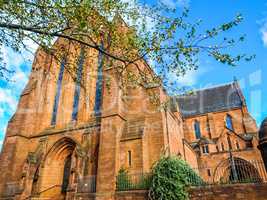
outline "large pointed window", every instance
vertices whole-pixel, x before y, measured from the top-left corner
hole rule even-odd
[[[232,117],[228,114],[227,113],[226,120],[226,127],[231,130],[233,130],[233,128]]]
[[[103,79],[102,75],[103,65],[103,53],[99,52],[98,61],[97,78],[96,87],[95,104],[94,110],[96,115],[100,115],[101,111],[102,97],[102,85]],[[101,44],[100,48],[103,49],[103,42],[101,42]]]
[[[59,102],[59,100],[61,92],[62,83],[64,71],[66,60],[66,58],[64,57],[61,62],[60,67],[60,69],[57,82],[57,86],[56,93],[54,101],[53,111],[52,112],[52,116],[51,125],[55,125],[56,124],[57,114]]]
[[[77,120],[78,114],[79,101],[80,93],[80,89],[82,77],[83,65],[84,61],[84,57],[85,51],[84,53],[84,48],[81,48],[80,56],[77,65],[76,80],[75,90],[74,94],[73,109],[72,116],[72,120]]]
[[[194,128],[196,139],[200,139],[201,136],[200,125],[199,121],[195,120],[194,124]]]

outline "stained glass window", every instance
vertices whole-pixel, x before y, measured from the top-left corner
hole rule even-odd
[[[62,83],[64,71],[66,60],[66,58],[63,58],[60,65],[60,69],[58,78],[57,83],[56,96],[55,94],[54,104],[53,108],[52,115],[51,125],[55,125],[56,123],[57,115],[59,100],[61,92]]]
[[[200,139],[201,135],[200,127],[200,123],[197,121],[194,122],[195,135],[197,139]]]
[[[102,96],[102,91],[103,77],[102,73],[103,67],[103,53],[99,52],[98,61],[97,78],[96,87],[95,104],[94,110],[96,115],[100,115],[101,113]],[[103,49],[103,41],[100,48]]]
[[[77,66],[78,64],[76,75],[76,82],[74,95],[73,108],[72,116],[72,120],[77,120],[79,105],[80,89],[82,77],[83,66],[85,53],[84,50],[84,48],[81,48],[80,56],[78,62]]]

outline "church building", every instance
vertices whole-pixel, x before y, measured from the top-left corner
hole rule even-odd
[[[75,72],[75,82],[67,69],[68,59],[72,59],[68,55],[59,60],[54,59],[51,55],[39,48],[36,53],[28,83],[22,93],[15,113],[9,121],[0,157],[0,198],[24,200],[30,198],[67,199],[91,199],[104,200],[115,199],[116,185],[116,177],[120,169],[126,169],[129,174],[149,173],[159,158],[164,155],[175,155],[186,161],[207,182],[214,182],[229,178],[215,170],[221,167],[227,167],[232,161],[244,163],[254,169],[251,160],[261,160],[261,155],[257,147],[258,141],[257,134],[258,130],[255,121],[248,112],[246,102],[241,89],[237,81],[223,85],[196,91],[192,95],[180,96],[169,96],[161,86],[149,85],[143,87],[129,88],[126,96],[121,91],[118,78],[114,67],[106,67],[104,60],[104,55],[93,49],[87,48],[79,48],[77,55],[77,64]],[[157,95],[160,103],[171,102],[164,109],[160,109],[151,101],[151,92]],[[58,48],[67,48],[64,39],[58,39],[54,45]],[[140,61],[139,65],[144,69],[152,71],[145,61]]]

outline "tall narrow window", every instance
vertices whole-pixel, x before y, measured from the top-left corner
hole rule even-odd
[[[208,176],[211,176],[211,170],[209,169],[207,169],[207,172]]]
[[[195,120],[194,125],[194,127],[196,139],[199,139],[201,136],[200,125],[199,121]]]
[[[202,149],[203,154],[208,154],[209,153],[209,149],[208,145],[204,145],[203,144]]]
[[[73,106],[72,119],[73,120],[77,120],[78,112],[79,102],[80,92],[80,88],[82,77],[83,65],[84,61],[84,57],[85,51],[84,53],[84,48],[81,48],[80,56],[77,65],[78,65],[76,75],[76,80],[74,96]]]
[[[128,164],[131,168],[132,162],[132,152],[130,151],[128,151]]]
[[[216,147],[216,151],[219,152],[219,148],[217,144]]]
[[[229,150],[232,150],[232,145],[231,140],[229,136],[228,134],[227,139]]]
[[[65,161],[63,174],[63,178],[61,191],[63,194],[67,192],[68,184],[69,186],[69,181],[71,170],[71,155],[69,155],[66,159]]]
[[[233,130],[233,128],[232,117],[228,114],[227,113],[226,120],[226,127],[231,130]]]
[[[99,52],[98,61],[97,77],[96,88],[95,102],[95,106],[94,110],[96,115],[99,115],[101,112],[102,96],[102,85],[103,79],[102,75],[103,65],[103,53]],[[104,47],[103,42],[102,40],[100,48],[103,49]]]
[[[66,58],[63,58],[60,65],[60,69],[58,78],[57,83],[56,96],[55,94],[54,104],[53,108],[52,115],[51,125],[55,125],[56,123],[57,115],[59,100],[61,92],[62,83],[64,71],[66,60]]]
[[[224,145],[225,144],[221,143],[221,147],[222,151],[226,150],[224,149]]]
[[[240,143],[236,142],[236,149],[239,150],[240,148],[239,144]]]

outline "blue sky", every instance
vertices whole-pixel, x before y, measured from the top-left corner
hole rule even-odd
[[[224,65],[218,63],[211,58],[203,56],[200,60],[200,70],[190,72],[184,77],[180,78],[179,83],[183,86],[190,86],[196,89],[226,83],[233,81],[233,77],[237,77],[247,100],[247,104],[252,116],[256,119],[258,124],[267,116],[267,39],[267,0],[222,0],[218,1],[212,0],[162,0],[167,5],[180,7],[187,4],[190,8],[190,20],[203,19],[203,29],[210,28],[227,21],[231,20],[237,13],[241,13],[245,19],[243,23],[236,29],[229,33],[232,36],[237,36],[244,33],[248,36],[245,43],[236,47],[230,53],[241,53],[256,54],[256,59],[249,63],[242,63],[237,67],[231,67]],[[0,80],[0,147],[3,139],[8,121],[15,111],[19,96],[25,85],[29,74],[33,57],[30,53],[23,52],[22,55],[17,54],[6,48],[2,48],[4,59],[10,69],[15,69],[16,73],[11,77],[14,81],[9,83]]]

